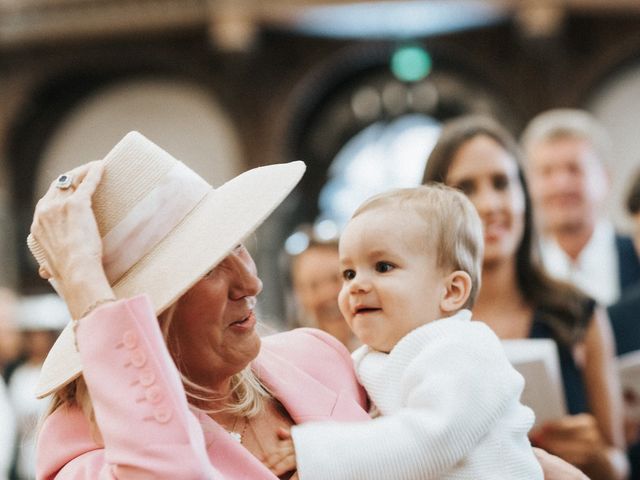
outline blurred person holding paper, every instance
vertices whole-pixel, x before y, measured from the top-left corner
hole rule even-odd
[[[492,119],[474,116],[457,119],[445,125],[440,138],[428,160],[423,182],[441,182],[461,189],[475,205],[483,222],[485,249],[481,290],[474,308],[474,317],[485,320],[501,339],[552,338],[557,344],[568,415],[545,423],[531,434],[533,443],[577,466],[594,480],[625,479],[628,473],[628,465],[624,453],[625,446],[620,388],[615,372],[613,339],[606,313],[595,306],[593,300],[567,284],[553,280],[543,271],[535,250],[531,203],[519,162],[520,156],[516,142],[509,133]]]
[[[624,392],[626,419],[625,425],[626,439],[630,446],[628,451],[631,468],[631,480],[640,479],[640,311],[640,282],[626,290],[616,303],[608,307],[608,313],[610,317],[616,343],[617,355],[620,356],[618,365]],[[626,201],[627,212],[633,221],[633,236],[635,248],[640,256],[640,169],[633,180]]]
[[[610,317],[616,340],[617,354],[622,355],[633,351],[640,350],[640,281],[623,294],[619,301],[609,307],[608,310]],[[634,227],[634,245],[640,256],[640,169],[633,181],[627,197],[627,212],[633,221]]]

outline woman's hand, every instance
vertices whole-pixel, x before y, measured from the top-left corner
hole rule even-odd
[[[88,163],[69,172],[73,179],[72,186],[62,189],[57,187],[57,181],[53,182],[36,207],[33,222],[31,226],[31,233],[45,253],[45,261],[40,267],[39,273],[44,278],[54,278],[60,293],[66,301],[73,318],[79,318],[84,311],[97,300],[114,297],[113,293],[106,278],[102,264],[102,243],[92,208],[92,196],[102,176],[104,166],[101,161]]]
[[[632,445],[638,442],[640,438],[640,420],[634,416],[630,415],[631,412],[637,412],[640,405],[640,398],[633,390],[624,388],[623,393],[625,415],[624,420],[625,439],[627,445]]]
[[[625,439],[627,444],[630,445],[637,443],[640,438],[640,423],[637,419],[626,416],[625,419]]]
[[[558,457],[550,454],[543,450],[538,448],[534,448],[534,453],[543,470],[545,480],[590,480],[581,471]]]
[[[538,446],[574,465],[594,479],[605,479],[626,478],[628,466],[624,451],[615,447],[608,445],[600,431],[593,415],[588,414],[570,415],[553,422],[547,422],[537,431],[532,433],[532,441]]]
[[[535,445],[544,449],[572,464],[582,468],[592,462],[595,456],[608,447],[592,414],[586,414],[567,416],[555,421],[547,422],[539,429],[532,432],[531,438]]]
[[[291,471],[296,470],[295,448],[291,436],[290,430],[282,428],[279,428],[277,433],[280,440],[275,448],[271,452],[266,452],[262,462],[268,468],[277,476],[278,476]],[[297,473],[295,473],[293,478],[297,478]]]
[[[591,413],[564,417],[557,421],[547,423],[530,437],[534,443],[578,467],[594,480],[622,480],[628,478],[629,466],[625,451],[622,392],[616,372],[614,339],[609,321],[603,308],[597,307],[590,322],[584,341],[584,363],[583,372]]]

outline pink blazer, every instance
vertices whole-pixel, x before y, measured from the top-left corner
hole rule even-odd
[[[275,476],[206,414],[188,405],[177,371],[163,342],[151,304],[145,295],[103,306],[81,321],[77,333],[85,378],[91,395],[104,446],[94,442],[89,425],[78,407],[59,409],[45,421],[38,440],[37,479],[165,479],[276,480]],[[365,392],[356,380],[349,353],[338,341],[326,333],[312,329],[299,329],[263,338],[261,351],[253,366],[258,376],[283,405],[296,423],[323,420],[352,421],[368,419]]]

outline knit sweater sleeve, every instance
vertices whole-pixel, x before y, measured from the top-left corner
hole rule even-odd
[[[419,353],[408,351],[412,357],[406,364],[400,382],[402,406],[392,413],[367,422],[347,423],[304,424],[293,428],[292,432],[296,451],[296,457],[301,480],[327,479],[340,480],[363,478],[370,480],[404,479],[436,479],[464,458],[494,426],[508,407],[520,395],[523,385],[523,378],[510,367],[497,337],[483,324],[460,323],[432,327]],[[385,395],[384,386],[378,385],[372,388],[381,396]]]

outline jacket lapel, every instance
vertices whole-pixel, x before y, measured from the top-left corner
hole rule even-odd
[[[344,421],[365,420],[370,418],[366,411],[349,395],[342,395],[328,388],[305,371],[273,352],[263,349],[253,364],[254,371],[266,387],[283,405],[296,424],[311,421],[320,421],[327,420]],[[275,476],[240,444],[230,436],[228,432],[202,411],[192,407],[193,412],[201,425],[204,435],[206,446],[210,459],[223,476],[240,480],[278,480]]]
[[[343,395],[328,388],[302,369],[287,361],[275,353],[265,349],[253,364],[254,371],[269,390],[283,405],[296,423],[327,420],[344,421],[364,420],[370,418],[365,410],[350,396]]]

